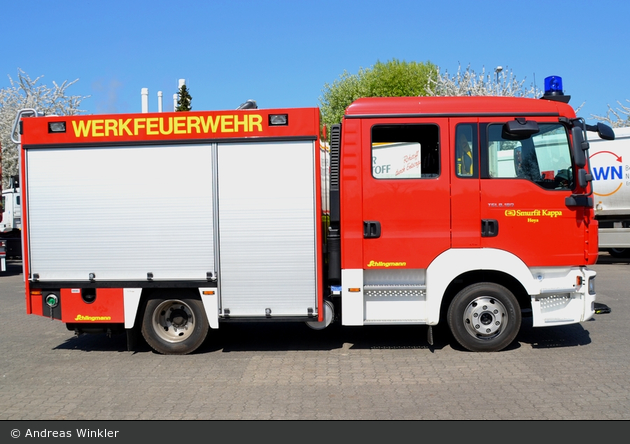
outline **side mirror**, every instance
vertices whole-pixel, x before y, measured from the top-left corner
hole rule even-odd
[[[609,126],[603,123],[599,122],[597,124],[597,131],[600,138],[607,140],[613,140],[615,139],[615,135],[613,129]]]
[[[502,132],[502,137],[507,140],[524,140],[539,132],[539,127],[536,121],[528,121],[523,118],[518,118],[507,122],[503,125]]]
[[[580,127],[574,126],[571,130],[573,142],[571,148],[573,156],[575,163],[578,168],[583,168],[586,164],[586,158],[585,151],[583,147],[584,144],[583,131]]]
[[[588,131],[597,132],[600,138],[606,140],[615,140],[615,135],[613,129],[609,126],[599,121],[596,125],[584,125],[584,128]],[[581,127],[581,124],[577,125]]]

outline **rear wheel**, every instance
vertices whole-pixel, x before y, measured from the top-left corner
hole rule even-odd
[[[630,256],[630,249],[626,248],[610,248],[612,249],[608,249],[609,254],[614,257],[617,258],[629,258]]]
[[[450,305],[448,312],[448,323],[452,333],[458,343],[468,350],[478,352],[490,352],[502,350],[513,342],[520,328],[521,322],[521,314],[518,302],[512,293],[506,288],[500,285],[492,283],[479,283],[468,286],[459,292]]]
[[[187,295],[172,296],[167,293],[162,293],[147,300],[142,323],[142,334],[147,343],[157,352],[163,354],[187,354],[196,350],[205,341],[209,327],[201,299]]]

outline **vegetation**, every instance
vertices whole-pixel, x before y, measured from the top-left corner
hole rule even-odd
[[[175,111],[179,112],[184,111],[189,111],[192,109],[191,104],[192,98],[186,85],[184,83],[179,89],[178,96],[177,107]]]
[[[18,174],[18,154],[17,145],[11,141],[12,126],[19,110],[29,108],[35,109],[47,115],[75,115],[83,112],[80,108],[81,101],[90,96],[68,95],[68,88],[76,83],[78,79],[70,82],[65,81],[60,85],[53,81],[52,87],[38,83],[43,76],[32,79],[22,70],[18,69],[17,81],[9,76],[10,86],[0,90],[0,144],[2,148],[2,185],[7,188],[10,177]]]
[[[438,73],[438,68],[430,62],[422,63],[401,61],[394,59],[384,63],[379,61],[370,68],[361,68],[357,74],[350,74],[346,71],[336,80],[331,84],[325,83],[323,90],[323,95],[319,98],[322,117],[322,123],[329,126],[340,122],[348,105],[358,98],[365,97],[394,96],[423,96],[430,95],[427,88],[429,79],[435,79]]]

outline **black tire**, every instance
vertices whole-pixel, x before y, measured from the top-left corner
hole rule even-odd
[[[630,258],[630,249],[626,248],[612,248],[607,250],[612,257],[617,258]]]
[[[506,287],[493,283],[478,283],[469,286],[460,291],[450,304],[447,317],[451,332],[459,344],[468,350],[476,352],[493,352],[502,350],[513,342],[520,329],[521,323],[521,312],[518,302],[513,294]]]
[[[157,294],[149,299],[146,304],[143,316],[141,332],[144,338],[151,348],[159,353],[167,355],[180,355],[192,353],[204,342],[208,334],[209,326],[202,302],[199,297],[192,297],[188,294],[171,294],[172,292]]]

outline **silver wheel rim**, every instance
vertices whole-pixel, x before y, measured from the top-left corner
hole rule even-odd
[[[179,300],[168,300],[163,302],[154,310],[153,323],[153,327],[157,335],[163,340],[167,342],[174,343],[182,342],[192,335],[194,331],[195,320],[191,309],[188,305]]]
[[[314,321],[310,321],[306,322],[306,325],[315,330],[321,330],[329,326],[333,319],[334,315],[334,308],[333,304],[329,301],[325,301],[323,307],[324,305],[324,320],[321,322]]]
[[[503,304],[494,297],[486,296],[481,296],[470,302],[464,311],[463,320],[467,332],[472,336],[477,338],[486,340],[495,338],[503,331],[508,324],[509,320],[506,308]]]

